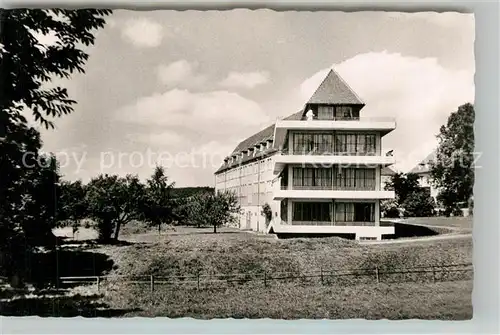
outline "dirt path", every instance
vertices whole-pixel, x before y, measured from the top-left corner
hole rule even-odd
[[[445,228],[450,230],[450,233],[441,234],[432,236],[409,238],[403,238],[391,240],[373,241],[360,242],[360,244],[366,245],[381,244],[391,244],[406,243],[425,242],[429,242],[443,240],[457,239],[468,238],[472,238],[472,229],[467,228],[463,228],[451,226],[443,226],[431,225],[409,222],[403,219],[395,219],[390,222],[426,227],[431,228]]]
[[[384,244],[389,244],[408,243],[423,242],[427,242],[443,240],[457,239],[466,238],[472,238],[472,233],[460,234],[450,233],[452,234],[446,234],[431,236],[416,238],[404,238],[392,240],[373,241],[359,242],[363,245]]]

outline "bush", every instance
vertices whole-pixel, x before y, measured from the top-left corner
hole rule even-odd
[[[262,215],[264,215],[266,219],[266,225],[267,225],[271,222],[273,213],[272,212],[271,206],[267,203],[265,203],[262,207]]]
[[[434,215],[435,202],[433,198],[428,194],[424,192],[414,192],[409,195],[405,201],[402,206],[404,208],[406,217],[428,217]]]
[[[454,207],[452,211],[452,215],[456,217],[459,216],[457,217],[461,217],[463,216],[463,212],[461,208],[457,207]]]
[[[399,218],[400,214],[400,212],[398,208],[397,203],[395,200],[389,200],[387,201],[382,201],[381,204],[381,212],[385,218]]]

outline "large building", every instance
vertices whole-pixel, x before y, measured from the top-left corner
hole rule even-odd
[[[434,186],[432,182],[431,171],[431,163],[435,160],[436,156],[436,151],[433,151],[424,159],[412,169],[408,173],[413,173],[418,175],[419,179],[419,183],[420,187],[428,192],[433,198],[437,203],[437,197],[440,190]]]
[[[366,118],[361,116],[364,103],[335,71],[331,70],[309,100],[299,112],[280,120],[238,144],[216,172],[216,190],[227,190],[235,192],[239,199],[242,211],[238,226],[242,229],[248,229],[281,235],[338,235],[360,239],[381,239],[383,235],[394,234],[394,227],[380,226],[380,200],[394,198],[394,191],[384,191],[381,185],[381,169],[395,163],[394,157],[381,154],[381,138],[396,128],[396,121],[391,118]],[[272,218],[269,222],[262,214],[262,206],[267,203],[272,210]]]

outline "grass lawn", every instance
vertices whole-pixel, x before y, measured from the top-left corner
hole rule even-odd
[[[120,286],[119,289],[110,290],[106,298],[114,309],[136,308],[138,309],[123,315],[129,317],[135,316],[150,317],[158,316],[169,317],[189,317],[205,319],[216,318],[262,318],[285,319],[346,319],[355,318],[378,319],[424,319],[447,320],[466,320],[472,318],[472,305],[471,301],[472,287],[471,280],[431,284],[419,284],[411,283],[362,285],[343,287],[306,287],[291,285],[275,285],[265,288],[233,288],[218,290],[179,290],[159,289],[152,293],[147,292],[143,289],[131,286]]]

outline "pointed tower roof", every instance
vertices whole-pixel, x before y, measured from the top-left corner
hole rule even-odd
[[[325,78],[308,101],[307,104],[351,104],[364,105],[364,103],[361,99],[349,86],[334,69],[331,69]]]
[[[408,172],[410,173],[421,174],[425,174],[430,172],[430,165],[429,167],[430,162],[432,162],[436,159],[436,155],[437,153],[435,149],[433,152],[432,152],[418,164],[412,169]]]

